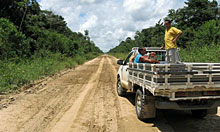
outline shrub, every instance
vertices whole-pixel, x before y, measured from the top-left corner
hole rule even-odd
[[[206,45],[199,47],[195,46],[189,47],[191,48],[181,49],[180,54],[181,58],[183,62],[197,62],[218,63],[220,62],[220,45]]]

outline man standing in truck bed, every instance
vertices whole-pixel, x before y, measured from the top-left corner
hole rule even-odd
[[[182,31],[174,27],[171,27],[171,19],[167,18],[166,18],[164,20],[165,28],[166,26],[164,41],[165,39],[165,44],[160,48],[164,48],[164,45],[167,51],[166,58],[167,63],[178,63],[180,62],[180,58],[178,53],[177,50],[177,46],[176,42],[182,34]]]

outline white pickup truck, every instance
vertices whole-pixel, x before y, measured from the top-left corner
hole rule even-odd
[[[127,92],[136,92],[135,100],[135,104],[136,110],[137,115],[140,120],[145,120],[149,118],[156,118],[156,109],[163,109],[186,110],[191,110],[193,116],[195,117],[202,118],[208,114],[217,114],[217,108],[220,104],[220,63],[190,63],[170,64],[166,64],[165,57],[166,51],[162,50],[158,47],[146,47],[148,53],[152,52],[156,52],[156,55],[161,63],[160,64],[142,63],[138,63],[129,62],[129,58],[133,55],[137,53],[138,47],[134,47],[125,60],[118,60],[117,64],[121,65],[118,71],[117,78],[117,92],[119,96],[125,96]]]

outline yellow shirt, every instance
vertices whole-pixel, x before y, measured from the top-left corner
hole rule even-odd
[[[176,37],[176,36],[182,31],[174,27],[169,27],[171,28],[167,31],[166,29],[165,34],[165,38],[164,36],[165,44],[165,49],[167,50],[171,48],[177,49],[175,48],[177,48],[177,44],[172,42],[172,39],[173,41]]]

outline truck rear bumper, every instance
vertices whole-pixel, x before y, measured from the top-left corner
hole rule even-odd
[[[210,103],[203,105],[188,105],[185,103],[184,105],[180,104],[176,103],[178,102],[164,101],[155,101],[155,107],[158,109],[166,109],[181,110],[191,110],[206,109],[210,109],[215,108],[219,106],[220,106],[220,100],[213,100],[212,103]]]

